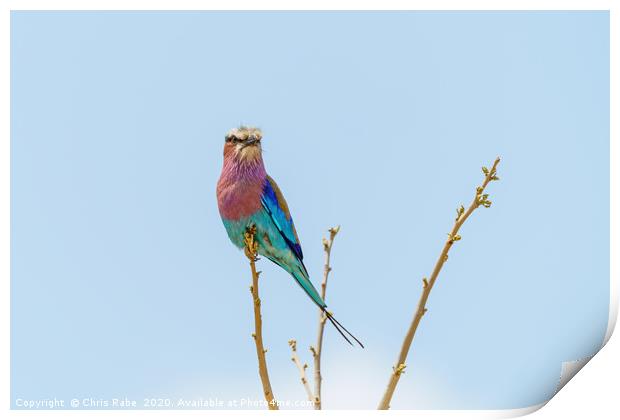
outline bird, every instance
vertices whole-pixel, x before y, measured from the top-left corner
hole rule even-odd
[[[243,126],[232,129],[225,135],[222,172],[216,186],[216,193],[219,212],[229,238],[234,245],[240,249],[245,249],[245,234],[250,228],[254,233],[254,237],[258,245],[257,253],[271,261],[287,271],[347,342],[353,346],[349,336],[363,348],[363,344],[340,323],[334,317],[310,280],[308,272],[303,262],[303,252],[288,205],[280,189],[274,179],[267,174],[262,156],[262,133],[259,128]]]

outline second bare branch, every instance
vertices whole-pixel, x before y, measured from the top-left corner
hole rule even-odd
[[[318,331],[316,347],[310,347],[313,357],[314,369],[315,401],[314,408],[318,410],[322,409],[321,388],[322,383],[321,366],[321,357],[323,344],[324,326],[325,328],[326,317],[323,311],[319,311]],[[328,281],[329,275],[332,269],[330,265],[331,253],[333,242],[340,229],[340,226],[329,228],[330,239],[323,238],[323,244],[325,255],[324,273],[323,280],[321,284],[321,298],[325,301],[327,283]]]

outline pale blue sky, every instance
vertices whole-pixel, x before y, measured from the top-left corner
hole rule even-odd
[[[319,285],[323,259],[321,239],[329,225],[343,225],[333,251],[333,270],[327,301],[339,319],[367,345],[365,350],[350,348],[331,327],[327,329],[324,358],[324,401],[326,408],[374,408],[380,398],[420,293],[420,279],[430,273],[460,203],[468,203],[481,176],[480,168],[501,155],[500,182],[489,186],[493,207],[477,211],[465,225],[433,292],[393,403],[393,408],[517,408],[539,403],[554,394],[562,362],[588,356],[600,347],[607,324],[609,295],[609,17],[607,12],[404,13],[182,12],[12,12],[11,33],[12,172],[11,399],[70,398],[154,397],[261,398],[253,344],[249,270],[244,256],[230,244],[217,212],[214,189],[220,170],[224,132],[242,122],[263,128],[266,167],[282,188],[291,208],[313,281]],[[311,360],[307,347],[315,341],[317,310],[290,277],[268,261],[260,261],[265,336],[274,392],[279,399],[302,399],[305,395],[290,357],[287,339],[297,338],[302,359]]]

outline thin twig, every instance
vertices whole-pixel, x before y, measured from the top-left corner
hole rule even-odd
[[[453,227],[437,261],[429,279],[423,278],[423,290],[417,305],[412,322],[404,339],[397,361],[393,369],[387,388],[377,409],[384,410],[389,409],[392,397],[401,375],[403,374],[406,367],[405,362],[418,326],[423,316],[427,311],[425,306],[431,290],[445,262],[448,258],[448,253],[455,242],[460,240],[461,236],[458,233],[459,229],[472,213],[481,205],[487,208],[491,206],[491,201],[488,200],[488,194],[483,193],[489,182],[494,181],[499,179],[496,174],[496,170],[501,158],[497,158],[490,170],[485,167],[482,168],[485,178],[483,184],[476,188],[476,193],[474,198],[467,210],[461,205],[457,210],[457,216]]]
[[[321,388],[322,383],[321,366],[321,358],[323,341],[324,329],[326,321],[326,317],[323,311],[319,310],[318,332],[317,337],[316,347],[309,347],[313,356],[314,368],[314,381],[315,389],[314,393],[315,399],[314,408],[319,411],[322,407]],[[323,280],[321,284],[321,298],[325,301],[327,283],[331,270],[330,261],[331,251],[334,239],[340,230],[340,226],[329,228],[330,239],[323,238],[323,244],[325,255],[325,259]]]
[[[303,369],[296,352],[296,340],[290,340],[289,343],[292,349],[292,359],[300,371],[301,379],[303,384],[310,399],[313,403],[314,409],[319,410],[322,408],[321,392],[321,383],[322,379],[321,372],[321,356],[323,339],[323,335],[326,318],[322,310],[319,311],[318,333],[316,347],[310,346],[310,350],[313,356],[314,368],[314,379],[315,391],[312,393],[305,374],[306,363],[303,365]],[[335,236],[339,233],[340,226],[329,228],[330,239],[323,238],[323,245],[325,253],[325,260],[323,280],[321,284],[321,298],[325,301],[326,290],[329,274],[332,269],[330,265],[330,258],[331,250]]]
[[[249,261],[252,275],[252,283],[250,290],[253,299],[255,326],[255,331],[252,335],[255,342],[258,361],[259,374],[262,384],[265,399],[270,410],[278,410],[278,406],[273,394],[269,378],[265,354],[267,350],[264,348],[262,336],[262,320],[260,308],[261,302],[259,295],[258,281],[260,273],[256,271],[255,263],[257,259],[258,244],[254,239],[257,230],[254,225],[244,233],[245,250],[245,254]]]
[[[305,370],[307,369],[308,365],[304,363],[303,366],[297,354],[296,347],[296,341],[292,339],[288,343],[291,348],[292,354],[291,360],[294,362],[298,369],[300,374],[301,381],[305,389],[308,396],[308,401],[315,401],[313,394],[305,374]]]

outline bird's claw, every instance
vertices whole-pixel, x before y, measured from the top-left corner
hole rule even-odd
[[[254,239],[256,232],[256,227],[257,226],[253,225],[246,228],[246,232],[244,234],[245,250],[245,254],[247,258],[254,262],[258,261],[257,255],[258,247],[258,243],[256,243]]]

